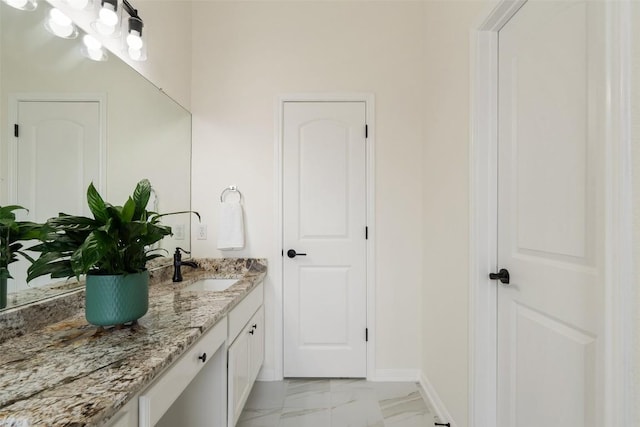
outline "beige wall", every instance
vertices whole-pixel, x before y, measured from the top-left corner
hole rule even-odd
[[[632,150],[633,188],[640,189],[640,3],[632,1],[632,62],[631,66],[632,86],[631,100],[632,114]],[[640,425],[640,326],[640,310],[635,310],[635,361],[633,375],[635,394],[635,421],[632,425]],[[634,229],[633,236],[634,266],[640,266],[640,191],[636,190],[633,195],[633,215]],[[640,307],[640,278],[638,274],[640,268],[636,267],[635,273],[636,307]]]
[[[423,207],[424,213],[423,254],[422,333],[424,337],[421,370],[447,408],[458,427],[468,426],[468,360],[469,218],[470,53],[469,48],[470,30],[482,12],[489,9],[487,3],[478,1],[465,2],[426,2],[426,49],[430,66],[426,80],[427,92],[425,118],[425,146],[423,154]]]
[[[225,255],[216,249],[216,226],[220,192],[228,185],[237,184],[244,194],[247,229],[247,249],[232,256],[268,257],[272,270],[282,260],[276,242],[274,146],[275,134],[275,101],[278,94],[301,92],[370,92],[376,95],[376,223],[372,225],[377,236],[376,297],[376,369],[415,373],[419,370],[422,333],[420,324],[422,273],[422,162],[425,86],[428,65],[423,44],[425,37],[424,2],[311,2],[194,2],[193,7],[193,208],[199,211],[208,227],[208,240],[193,240],[193,249],[196,257]],[[281,326],[274,324],[274,294],[280,285],[270,276],[266,280],[268,338],[265,373],[275,370],[275,347],[272,331]]]

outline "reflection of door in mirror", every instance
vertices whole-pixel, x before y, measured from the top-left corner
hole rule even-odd
[[[22,214],[22,219],[43,222],[61,212],[76,215],[91,216],[86,201],[86,189],[92,181],[100,191],[102,186],[103,154],[101,112],[100,100],[87,101],[65,100],[60,96],[55,100],[26,100],[22,98],[11,104],[15,115],[15,122],[18,126],[10,156],[10,162],[14,167],[10,177],[10,188],[15,190],[13,199],[16,203],[29,209],[28,213]],[[11,265],[11,273],[14,278],[12,292],[26,288],[26,270],[28,263],[23,260]],[[49,277],[42,277],[33,281],[30,285],[38,285],[50,282]]]

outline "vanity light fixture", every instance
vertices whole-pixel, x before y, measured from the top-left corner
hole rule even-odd
[[[45,28],[52,34],[58,37],[68,39],[72,39],[78,37],[78,32],[72,20],[57,8],[52,8],[49,13],[49,16],[45,24]]]
[[[117,12],[117,0],[101,0],[101,8],[99,12],[99,21],[106,25],[115,27],[119,23],[119,18]]]
[[[123,0],[123,7],[130,16],[128,19],[128,31],[125,39],[127,52],[130,58],[136,61],[142,61],[146,60],[146,50],[144,41],[142,37],[142,32],[144,24],[137,11],[127,0]]]
[[[98,14],[98,19],[92,23],[92,27],[100,34],[104,36],[117,36],[118,34],[117,30],[119,21],[120,21],[118,13],[118,4],[117,0],[100,0],[100,8]]]
[[[10,6],[17,9],[27,11],[32,11],[36,9],[37,7],[37,0],[1,0],[5,3]]]
[[[142,38],[143,21],[138,17],[129,17],[129,28],[126,40],[127,49],[130,58],[137,61],[144,61],[146,58],[146,51],[144,42]]]
[[[97,39],[91,35],[88,34],[83,37],[83,41],[82,54],[86,57],[92,60],[97,61],[104,61],[107,59],[107,55],[105,51],[101,42]]]

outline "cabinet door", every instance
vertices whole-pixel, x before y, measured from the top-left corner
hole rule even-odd
[[[250,345],[252,336],[249,331],[252,331],[251,325],[247,325],[241,332],[237,338],[228,350],[228,427],[234,427],[250,391]]]
[[[264,310],[262,306],[253,317],[249,323],[249,325],[253,331],[250,341],[250,384],[253,384],[262,366],[264,359],[264,342],[265,338],[264,317]]]

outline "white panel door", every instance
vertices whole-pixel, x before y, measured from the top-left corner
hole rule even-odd
[[[97,188],[101,189],[101,138],[100,107],[99,102],[71,101],[19,101],[17,109],[17,120],[19,127],[19,136],[17,140],[17,172],[15,177],[17,192],[16,203],[29,209],[29,213],[21,217],[32,221],[43,222],[61,212],[70,214],[91,216],[86,201],[86,190],[92,181]],[[12,274],[19,289],[25,286],[27,262],[21,261],[12,266]],[[35,279],[32,284],[51,281],[47,278]]]
[[[602,419],[603,383],[603,249],[603,106],[602,5],[596,2],[567,0],[559,2],[529,0],[499,33],[499,104],[498,263],[511,273],[510,284],[498,283],[498,427],[538,427],[542,426],[593,427],[607,425]]]
[[[287,102],[284,106],[283,176],[284,244],[283,259],[284,269],[284,377],[366,377],[366,252],[365,229],[366,223],[365,102]],[[294,257],[287,255],[290,249],[300,254]]]

